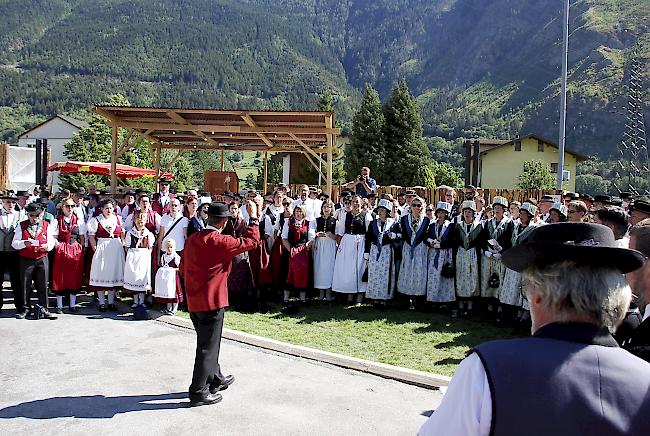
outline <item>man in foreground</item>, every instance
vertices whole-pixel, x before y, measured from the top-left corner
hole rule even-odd
[[[569,435],[609,435],[644,434],[647,426],[645,422],[650,411],[650,364],[621,349],[610,334],[625,316],[631,297],[631,292],[623,274],[642,267],[645,257],[637,251],[618,247],[610,229],[602,225],[583,223],[561,223],[541,227],[533,231],[526,242],[503,252],[502,261],[507,267],[524,274],[524,293],[529,302],[532,321],[532,338],[494,341],[479,345],[460,365],[440,406],[420,430],[420,435]]]
[[[208,219],[206,228],[192,235],[186,242],[180,268],[180,272],[185,281],[188,310],[197,334],[197,343],[192,382],[189,388],[190,407],[212,404],[221,401],[222,397],[218,392],[226,388],[234,382],[234,376],[223,376],[218,362],[225,307],[228,307],[228,292],[227,283],[231,268],[233,258],[241,253],[254,249],[260,241],[258,216],[259,211],[257,206],[250,199],[247,203],[247,211],[250,217],[248,225],[241,239],[220,234],[226,225],[229,214],[228,207],[225,203],[211,203],[208,209]]]
[[[647,261],[643,268],[627,274],[627,279],[633,292],[638,298],[639,314],[641,322],[635,329],[630,332],[630,338],[623,346],[638,357],[650,362],[650,262]],[[650,257],[650,219],[646,219],[633,226],[630,233],[630,248],[637,250],[644,254],[646,257]]]

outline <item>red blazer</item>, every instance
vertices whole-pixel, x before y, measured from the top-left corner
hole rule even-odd
[[[247,226],[242,238],[236,238],[208,229],[193,234],[186,240],[180,267],[180,274],[184,278],[187,303],[189,312],[199,312],[215,310],[228,306],[228,293],[227,282],[231,269],[233,258],[239,254],[243,253],[255,248],[259,243],[260,237],[258,225]]]
[[[160,215],[162,216],[169,213],[170,205],[171,200],[175,198],[175,194],[169,193],[169,200],[166,204],[164,208],[163,207],[160,200],[160,193],[156,193],[152,202],[151,208]]]

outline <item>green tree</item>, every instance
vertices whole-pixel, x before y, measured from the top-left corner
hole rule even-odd
[[[276,185],[282,182],[282,163],[273,161],[269,159],[267,170],[267,183],[271,185]],[[256,185],[259,187],[263,187],[264,183],[263,177],[264,179],[263,167],[259,167],[258,170]]]
[[[518,183],[519,188],[524,189],[555,189],[556,177],[551,173],[549,165],[539,160],[536,161],[528,161],[524,162],[524,166],[522,174],[518,178],[519,182]]]
[[[349,143],[346,148],[344,169],[350,178],[360,174],[361,167],[368,166],[371,170],[371,175],[376,178],[380,175],[384,160],[385,152],[384,124],[385,120],[381,105],[379,94],[370,84],[366,84],[360,108],[353,117],[352,132]],[[386,181],[380,177],[378,182],[382,183]]]
[[[594,174],[583,174],[576,176],[575,181],[576,192],[592,195],[604,194],[608,192],[610,186],[610,182],[604,179],[600,175]]]
[[[334,143],[332,174],[333,184],[342,184],[346,182],[346,171],[344,167],[344,154],[339,145]],[[334,111],[333,102],[333,93],[329,90],[325,90],[319,97],[317,104],[317,109],[320,111]],[[341,128],[340,121],[336,121],[336,127]],[[322,169],[323,173],[326,173],[327,169],[323,167]],[[314,169],[315,178],[318,178],[317,174]],[[326,155],[322,155],[323,158],[326,159]]]
[[[318,109],[321,111],[334,111],[333,102],[333,95],[331,90],[327,89],[319,96],[318,105]]]
[[[434,189],[436,186],[436,181],[434,172],[432,167],[435,165],[431,164],[426,164],[419,167],[413,176],[413,178],[409,186],[422,186],[428,188]]]
[[[446,162],[437,162],[435,166],[435,179],[439,186],[444,185],[456,188],[460,188],[464,185],[463,180],[461,176],[461,170],[457,169],[450,164]]]
[[[421,167],[428,164],[429,151],[424,143],[422,135],[423,131],[421,114],[417,104],[411,94],[405,81],[401,81],[393,90],[389,100],[384,106],[383,110],[385,119],[384,132],[386,144],[386,151],[381,169],[377,175],[377,179],[382,183],[389,183],[404,186],[408,186],[417,170]]]

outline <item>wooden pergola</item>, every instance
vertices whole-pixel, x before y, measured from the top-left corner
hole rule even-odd
[[[111,179],[111,188],[114,194],[118,185],[115,170],[118,158],[135,144],[139,138],[149,141],[154,151],[154,168],[156,172],[156,187],[161,170],[160,163],[161,149],[178,149],[178,153],[164,170],[168,171],[185,150],[212,150],[221,152],[221,171],[224,171],[225,151],[260,151],[264,153],[264,186],[267,186],[268,152],[303,153],[311,164],[326,182],[327,195],[331,195],[333,154],[340,129],[334,128],[334,112],[322,112],[247,110],[230,110],[112,106],[96,106],[92,110],[107,119],[112,128]],[[118,128],[128,129],[122,143],[118,139]]]

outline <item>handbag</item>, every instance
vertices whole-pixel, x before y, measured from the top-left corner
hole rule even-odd
[[[441,276],[447,278],[454,278],[455,276],[455,269],[453,265],[449,262],[447,262],[442,266],[441,271]]]

